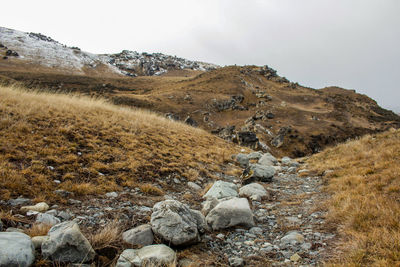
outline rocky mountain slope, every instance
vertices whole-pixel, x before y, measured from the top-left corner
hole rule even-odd
[[[68,47],[56,41],[50,37],[37,33],[28,33],[2,27],[0,27],[0,66],[8,66],[8,69],[29,68],[38,69],[42,71],[86,75],[95,75],[116,76],[161,75],[170,71],[179,70],[204,71],[214,69],[218,67],[217,65],[184,59],[159,53],[141,53],[125,50],[120,53],[114,54],[106,54],[98,55],[82,51],[77,47]]]
[[[278,160],[269,153],[255,152],[223,140],[204,131],[142,111],[123,108],[87,98],[32,92],[0,86],[0,256],[0,266],[47,266],[89,263],[98,266],[147,266],[146,262],[171,266],[255,266],[301,264],[316,266],[329,257],[332,243],[335,238],[335,232],[324,232],[325,213],[313,207],[325,196],[321,191],[322,178],[311,176],[303,177],[302,163],[286,157]]]
[[[0,61],[0,81],[7,84],[18,83],[25,87],[62,92],[74,92],[94,96],[106,97],[115,104],[139,107],[152,110],[166,116],[171,119],[185,121],[194,126],[202,128],[225,139],[260,150],[273,152],[277,155],[287,155],[298,157],[318,152],[325,147],[368,133],[383,131],[391,127],[399,128],[400,124],[400,117],[392,112],[379,107],[375,101],[364,95],[358,94],[353,90],[331,87],[316,90],[302,86],[278,75],[277,71],[267,66],[231,66],[220,68],[215,65],[187,60],[158,53],[152,54],[125,51],[111,55],[97,55],[81,51],[77,48],[67,47],[49,37],[33,33],[26,33],[0,27],[0,51],[4,57]]]

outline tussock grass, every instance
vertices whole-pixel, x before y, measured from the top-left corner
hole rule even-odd
[[[58,198],[52,193],[56,189],[64,189],[73,192],[77,195],[96,194],[119,190],[124,186],[137,186],[145,183],[164,185],[161,181],[170,174],[195,179],[198,174],[211,176],[215,170],[220,170],[222,165],[226,163],[226,156],[237,152],[238,148],[202,130],[194,128],[178,122],[174,122],[144,110],[135,110],[112,105],[101,99],[93,99],[71,95],[52,94],[41,92],[29,92],[19,88],[0,86],[0,199],[7,199],[21,195],[41,199]],[[55,179],[62,181],[59,185],[54,182]]]
[[[325,170],[330,169],[334,171],[327,175],[327,190],[333,195],[325,204],[329,209],[329,220],[339,225],[339,230],[345,240],[342,246],[344,253],[342,259],[332,263],[345,266],[400,266],[400,130],[391,130],[382,134],[366,136],[358,140],[348,142],[326,150],[310,158],[307,162],[310,168],[321,173]]]

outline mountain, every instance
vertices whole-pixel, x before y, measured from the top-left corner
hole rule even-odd
[[[217,65],[201,62],[188,60],[174,56],[166,55],[159,53],[141,53],[125,50],[120,53],[114,54],[106,54],[98,55],[82,51],[77,47],[68,47],[58,42],[51,38],[39,33],[28,33],[2,27],[0,27],[0,66],[6,66],[10,69],[31,68],[46,72],[53,72],[84,75],[97,75],[116,76],[161,75],[171,71],[204,71],[214,69],[218,67]]]
[[[25,33],[0,27],[0,42],[8,49],[3,48],[4,53],[10,54],[7,59],[0,60],[0,80],[7,84],[18,83],[26,87],[61,92],[72,92],[100,97],[105,97],[115,104],[139,107],[152,110],[175,120],[181,120],[215,134],[224,139],[259,150],[270,151],[277,155],[299,157],[321,151],[324,147],[336,144],[365,134],[383,131],[392,127],[398,128],[400,124],[400,117],[394,113],[378,106],[376,102],[367,96],[334,86],[320,89],[313,89],[298,84],[278,75],[277,71],[267,66],[232,66],[222,67],[160,54],[150,54],[125,51],[112,55],[95,55],[62,45],[50,38],[39,34]],[[13,52],[19,56],[12,56]]]

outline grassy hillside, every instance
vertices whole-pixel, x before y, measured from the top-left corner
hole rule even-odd
[[[342,259],[334,262],[344,266],[400,266],[400,130],[392,130],[382,134],[366,136],[358,140],[345,143],[325,151],[312,157],[308,161],[308,166],[321,173],[329,169],[334,171],[327,175],[327,190],[332,194],[332,198],[325,203],[329,210],[329,220],[338,226],[343,238],[343,243],[339,246],[344,252]]]
[[[58,197],[52,192],[57,189],[64,189],[80,195],[103,193],[120,189],[125,186],[132,187],[140,187],[149,193],[158,194],[168,190],[178,191],[179,187],[170,185],[163,179],[167,177],[184,177],[188,180],[195,180],[200,177],[214,177],[215,173],[225,169],[231,154],[237,152],[238,148],[202,130],[169,120],[146,111],[119,107],[110,104],[103,100],[97,100],[69,95],[58,95],[46,93],[31,92],[4,86],[0,88],[0,199],[7,199],[21,195],[39,200]],[[60,180],[59,185],[53,180]]]
[[[270,146],[274,155],[298,157],[317,152],[328,146],[365,134],[373,133],[400,126],[400,117],[390,111],[380,108],[375,101],[364,95],[358,94],[354,91],[333,87],[317,90],[298,85],[276,75],[273,70],[255,66],[230,66],[203,73],[181,73],[176,76],[121,78],[112,78],[88,76],[78,76],[37,72],[20,72],[0,68],[0,82],[9,84],[17,82],[32,89],[39,88],[54,91],[82,93],[86,95],[104,97],[116,104],[144,108],[164,114],[173,113],[183,121],[189,115],[198,123],[199,127],[231,140],[234,134],[221,131],[235,125],[235,132],[246,131],[254,132],[261,141]],[[277,137],[283,137],[283,143],[276,147],[270,143]]]

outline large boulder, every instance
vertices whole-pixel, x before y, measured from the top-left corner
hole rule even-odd
[[[257,183],[251,183],[240,188],[239,191],[239,195],[242,197],[247,197],[251,199],[252,200],[260,201],[262,198],[267,196],[268,194],[264,187],[261,185]]]
[[[203,197],[207,199],[209,198],[213,198],[220,199],[230,197],[237,197],[238,195],[237,190],[237,186],[233,183],[226,182],[222,181],[216,181]]]
[[[249,167],[244,170],[242,177],[243,178],[242,183],[245,184],[253,183],[258,181],[265,182],[271,182],[273,177],[274,176],[276,171],[274,167],[272,166],[268,166],[257,164],[251,164]]]
[[[137,227],[124,232],[122,235],[122,239],[126,242],[133,245],[140,245],[145,246],[150,245],[153,243],[154,239],[153,233],[151,227],[151,225],[147,224],[143,225],[141,225]]]
[[[32,265],[35,259],[34,252],[34,247],[30,237],[25,234],[17,232],[0,232],[0,266],[15,267],[23,267]]]
[[[258,161],[258,164],[265,166],[272,166],[278,163],[277,159],[269,153],[264,154]]]
[[[153,233],[159,236],[164,240],[169,243],[176,246],[185,245],[195,243],[200,240],[200,234],[204,232],[206,228],[205,217],[198,211],[192,210],[186,205],[175,200],[167,200],[156,203],[153,208],[153,212],[151,216],[151,224]]]
[[[251,227],[255,225],[254,223],[253,214],[251,210],[247,198],[233,198],[226,200],[222,201],[207,214],[206,219],[209,226],[214,230],[225,229],[233,226],[240,225],[247,227]]]
[[[123,251],[118,260],[116,267],[121,267],[144,266],[172,266],[176,258],[175,252],[167,246],[163,244],[153,245],[144,247],[140,249],[127,249]]]
[[[51,228],[48,233],[48,237],[42,244],[41,248],[43,257],[55,261],[61,262],[82,263],[90,261],[94,259],[95,253],[89,242],[83,235],[80,231],[79,227],[76,223],[71,221],[67,221],[56,225]]]

